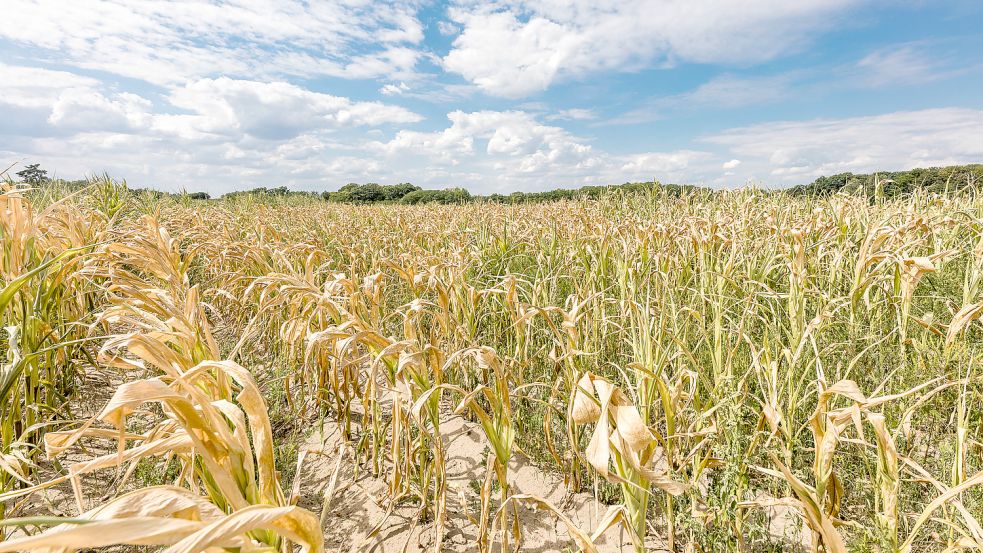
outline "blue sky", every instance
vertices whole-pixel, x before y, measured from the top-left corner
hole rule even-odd
[[[479,193],[526,191],[653,179],[733,188],[751,182],[771,186],[805,183],[820,175],[983,161],[983,3],[977,1],[833,0],[684,0],[440,2],[375,3],[358,1],[44,1],[6,0],[0,38],[0,160],[6,164],[35,162],[65,178],[106,171],[137,186],[222,192],[243,188],[286,185],[299,190],[332,190],[348,182],[409,182],[431,188],[462,186]]]

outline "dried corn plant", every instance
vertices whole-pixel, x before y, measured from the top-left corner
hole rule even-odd
[[[475,549],[521,549],[537,531],[529,516],[557,519],[578,549],[595,551],[610,529],[622,529],[637,551],[659,538],[672,550],[777,551],[803,539],[814,550],[950,551],[982,548],[983,448],[979,358],[983,341],[982,199],[970,193],[942,197],[923,193],[891,200],[844,195],[810,199],[754,190],[623,195],[537,205],[361,206],[249,195],[207,202],[134,193],[105,176],[73,195],[6,188],[0,196],[0,231],[3,237],[3,367],[0,373],[0,501],[4,538],[0,550],[65,550],[122,544],[166,547],[169,551],[322,549],[328,527],[285,495],[279,472],[310,460],[282,427],[337,426],[342,443],[333,478],[374,479],[385,491],[374,498],[387,514],[405,507],[432,538],[428,549],[440,551],[451,525],[472,526]],[[530,495],[509,467],[521,456],[558,475],[569,493],[590,491],[609,508],[590,528],[574,521],[562,504]],[[453,488],[447,420],[460,416],[489,449],[475,490]],[[74,496],[73,517],[51,517],[36,499],[54,488]],[[112,398],[86,418],[79,386],[110,386]],[[463,517],[449,505],[458,495],[478,506]],[[778,505],[798,514],[791,525],[769,515]],[[114,474],[111,490],[91,488],[95,474]],[[150,464],[167,477],[140,476]],[[301,469],[292,490],[308,486]],[[378,538],[384,520],[365,533]]]

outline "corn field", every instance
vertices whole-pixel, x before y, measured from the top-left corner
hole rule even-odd
[[[504,551],[517,550],[648,551],[951,551],[983,549],[983,379],[979,369],[983,307],[983,196],[918,194],[897,200],[846,195],[806,199],[755,190],[627,195],[535,205],[363,206],[249,196],[210,202],[133,193],[105,177],[78,193],[5,187],[0,197],[3,284],[0,306],[5,332],[0,387],[0,551],[76,551],[123,545],[169,551]],[[358,532],[338,532],[353,496],[383,513]],[[521,475],[528,465],[551,478],[552,497],[531,492]],[[481,445],[472,459],[456,459],[453,446],[461,426]],[[589,496],[592,517],[571,515],[570,501]],[[313,485],[314,466],[325,468],[326,482]],[[460,463],[474,466],[462,485]]]

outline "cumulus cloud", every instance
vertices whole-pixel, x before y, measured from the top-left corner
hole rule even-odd
[[[0,63],[0,82],[3,88],[3,94],[0,94],[0,103],[21,107],[33,108],[38,107],[49,107],[65,90],[80,89],[93,89],[101,84],[95,79],[64,71],[49,70],[44,68],[19,66]]]
[[[62,134],[80,131],[98,132],[106,130],[129,131],[147,126],[151,118],[152,103],[141,96],[125,92],[105,91],[101,82],[95,79],[64,71],[57,71],[40,68],[0,64],[0,80],[3,84],[3,93],[0,97],[0,116],[4,120],[7,134],[21,132],[29,135]]]
[[[274,98],[288,89],[257,92],[251,90],[245,102],[232,96],[227,107],[195,104],[205,113],[214,108],[218,114],[213,132],[232,133],[232,137],[216,140],[161,131],[140,134],[106,131],[18,140],[16,156],[30,155],[65,174],[107,170],[143,185],[205,189],[215,193],[272,182],[316,190],[351,181],[399,182],[407,180],[426,187],[467,186],[479,193],[545,189],[652,179],[733,187],[752,180],[768,185],[803,184],[822,174],[973,162],[983,157],[983,110],[953,108],[889,113],[876,116],[767,123],[730,129],[703,137],[691,148],[623,153],[608,151],[534,114],[521,111],[452,111],[444,127],[433,131],[410,130],[382,131],[389,139],[367,141],[345,134],[348,127],[315,130],[296,122],[284,136],[254,136],[238,125],[240,115],[268,109],[252,95]],[[327,112],[329,120],[340,108],[329,102]],[[236,82],[230,89],[253,87]],[[12,157],[15,153],[0,151],[0,156]],[[168,181],[156,182],[164,174]]]
[[[378,161],[366,156],[355,162],[363,153],[350,135],[343,141],[333,135],[358,128],[402,126],[422,120],[420,115],[393,104],[363,101],[313,91],[286,82],[260,82],[223,77],[199,79],[171,89],[156,105],[146,98],[130,92],[118,92],[95,79],[67,72],[1,65],[0,78],[7,78],[10,94],[0,95],[0,116],[6,123],[0,131],[0,143],[16,144],[16,150],[0,151],[0,156],[13,160],[29,157],[62,174],[71,176],[108,171],[144,185],[173,189],[181,185],[206,187],[214,192],[224,191],[248,181],[269,182],[286,178],[294,182],[314,182],[337,174],[352,180],[379,171]]]
[[[717,0],[702,2],[666,2],[659,0],[564,1],[552,0],[543,1],[505,0],[491,3],[466,0],[448,11],[450,18],[463,28],[443,62],[446,69],[460,75],[490,94],[515,98],[544,90],[563,76],[576,77],[602,71],[630,71],[648,67],[667,66],[679,61],[714,63],[729,62],[747,63],[768,60],[801,47],[817,32],[832,27],[846,8],[858,4],[857,0],[807,0],[796,2],[769,0],[749,3],[738,0]]]
[[[173,90],[168,98],[170,103],[194,114],[166,115],[158,116],[154,124],[157,129],[190,137],[202,137],[206,135],[248,135],[263,139],[281,139],[290,138],[306,131],[350,126],[412,123],[421,120],[420,116],[402,107],[373,102],[356,102],[348,98],[315,92],[284,82],[263,82],[233,79],[223,77],[216,79],[202,79]]]
[[[431,153],[444,158],[475,153],[475,143],[481,141],[484,153],[491,157],[521,158],[514,166],[523,172],[532,172],[563,161],[580,161],[590,156],[591,147],[559,127],[541,124],[531,114],[520,111],[482,111],[467,113],[455,110],[447,115],[452,124],[442,131],[430,132],[401,131],[390,141],[378,146],[387,153],[391,154],[409,151]]]
[[[94,89],[65,89],[53,104],[47,121],[58,128],[89,131],[108,130],[134,130],[146,127],[152,119],[150,112],[152,106],[151,102],[138,95],[130,93],[120,93],[108,98]]]
[[[587,139],[579,137],[560,127],[543,123],[534,114],[523,111],[486,111],[472,112],[455,111],[448,114],[449,126],[435,132],[399,131],[391,141],[373,143],[370,147],[385,156],[405,160],[413,156],[434,170],[434,165],[445,167],[448,175],[454,175],[454,182],[465,182],[477,175],[481,176],[482,191],[540,190],[557,187],[591,184],[609,184],[626,180],[646,180],[654,178],[682,180],[687,171],[700,171],[699,166],[713,157],[709,152],[686,150],[621,155],[597,149]]]
[[[250,136],[262,139],[288,139],[309,131],[361,126],[413,123],[422,120],[421,116],[403,107],[377,102],[360,101],[309,90],[286,82],[262,82],[225,77],[199,79],[171,89],[166,98],[168,106],[155,112],[153,102],[135,93],[111,91],[98,80],[68,72],[0,64],[0,78],[4,83],[4,93],[0,98],[0,105],[31,109],[45,114],[47,123],[60,129],[93,132],[106,130],[125,131],[150,130],[192,139],[220,136],[226,138]]]

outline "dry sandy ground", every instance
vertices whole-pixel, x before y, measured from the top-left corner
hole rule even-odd
[[[389,516],[379,499],[386,494],[386,483],[365,474],[353,482],[352,464],[343,462],[324,525],[327,550],[341,552],[415,552],[432,551],[434,525],[414,523],[417,508],[409,505],[397,508]],[[478,527],[469,521],[465,508],[477,519],[478,495],[471,483],[483,481],[485,473],[483,460],[487,454],[486,443],[480,427],[454,415],[441,422],[447,448],[448,491],[447,522],[442,550],[458,552],[475,550]],[[520,454],[515,454],[509,468],[509,478],[513,494],[529,494],[545,499],[559,508],[583,530],[590,534],[609,508],[586,493],[569,494],[560,476],[542,471]],[[324,490],[329,488],[336,468],[341,434],[333,423],[326,423],[323,432],[312,437],[309,446],[324,453],[309,457],[304,466],[299,504],[317,512],[322,509]],[[521,551],[536,552],[577,550],[564,525],[552,513],[519,507],[522,535]],[[612,528],[596,542],[599,552],[633,551],[627,535],[617,528]],[[667,551],[661,538],[652,537],[645,543],[649,551]],[[382,528],[373,536],[367,535],[380,524]],[[495,550],[501,548],[496,539]]]
[[[385,481],[363,473],[355,480],[350,459],[347,455],[339,466],[337,459],[342,448],[340,430],[332,423],[326,423],[322,431],[311,437],[308,443],[310,450],[320,452],[306,459],[301,480],[299,505],[321,513],[325,490],[331,489],[331,502],[326,512],[324,528],[327,551],[343,553],[364,552],[417,552],[432,551],[434,525],[416,523],[417,507],[406,505],[388,513],[381,498],[385,497],[387,489]],[[484,459],[488,451],[481,427],[458,416],[449,416],[440,423],[447,449],[448,489],[447,518],[442,551],[461,552],[476,550],[478,527],[470,521],[478,516],[478,495],[474,483],[483,481],[485,474]],[[587,493],[570,494],[561,477],[538,468],[518,452],[509,465],[509,481],[513,494],[529,494],[545,499],[558,508],[586,534],[592,533],[609,508]],[[578,551],[565,526],[553,513],[521,506],[519,510],[522,533],[521,552]],[[769,532],[789,551],[803,550],[809,543],[808,531],[803,532],[801,517],[788,506],[775,506],[765,509],[769,522]],[[601,553],[635,551],[626,533],[616,526],[608,530],[595,544]],[[669,551],[663,538],[652,531],[646,541],[646,551]],[[501,551],[500,540],[496,540],[493,550]]]
[[[434,528],[433,523],[417,523],[418,507],[404,503],[387,513],[386,501],[387,484],[363,470],[356,479],[350,453],[338,459],[344,448],[338,426],[328,421],[321,430],[310,437],[305,446],[307,452],[300,473],[294,476],[299,486],[292,491],[299,505],[317,513],[323,513],[325,549],[330,552],[421,552],[433,550]],[[485,476],[484,460],[489,450],[481,426],[450,414],[440,423],[446,446],[448,478],[447,517],[441,551],[460,552],[476,550],[478,528],[470,519],[478,517],[479,501],[474,482],[481,483]],[[592,533],[609,508],[587,493],[570,494],[559,475],[538,468],[517,452],[508,468],[512,494],[529,494],[546,500],[558,508],[586,534]],[[575,551],[579,550],[563,523],[552,513],[520,506],[519,515],[522,534],[521,552]],[[64,484],[35,495],[27,500],[18,514],[22,516],[44,514],[74,516],[78,511],[69,484]],[[786,550],[794,551],[809,542],[802,530],[801,518],[786,506],[768,508],[769,533],[786,543]],[[85,402],[76,413],[81,418],[96,413],[110,396],[120,375],[99,374],[90,376],[86,384]],[[85,499],[87,509],[127,489],[117,489],[118,475],[107,470],[83,477],[82,489],[91,494],[95,489],[103,493],[102,497],[88,495]],[[595,544],[599,552],[631,552],[633,548],[626,533],[616,526],[608,530]],[[66,465],[106,452],[75,449],[60,459]],[[646,542],[646,549],[653,552],[668,551],[665,541],[653,529]],[[43,474],[51,478],[58,475],[47,462]],[[323,509],[326,489],[332,498],[327,509]],[[497,535],[492,550],[502,550]]]

